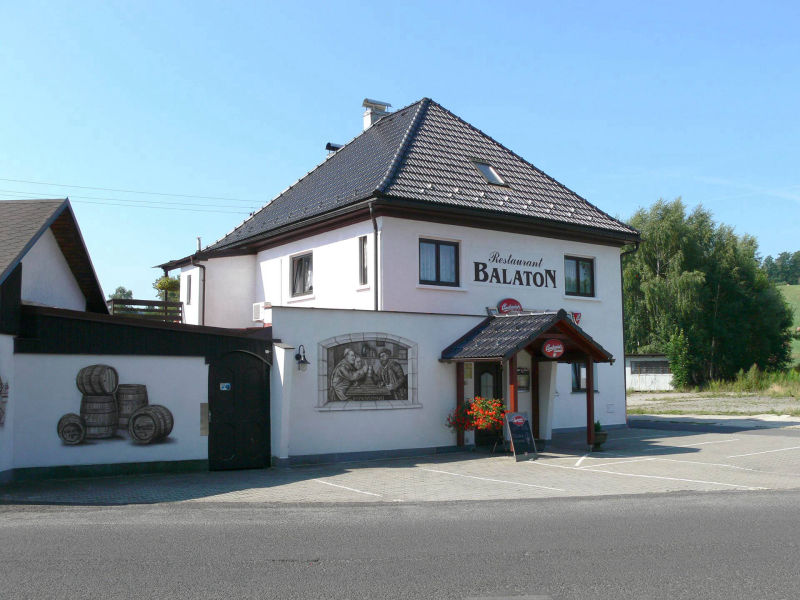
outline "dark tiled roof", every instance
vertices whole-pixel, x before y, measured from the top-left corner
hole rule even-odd
[[[108,313],[103,293],[68,199],[61,200],[36,200],[0,201],[0,285],[23,259],[25,255],[49,228],[55,237],[60,249],[86,300],[86,310],[101,313]]]
[[[23,201],[0,201],[0,285],[44,231],[52,222],[59,210],[65,204],[65,200],[27,200]]]
[[[509,215],[531,217],[541,222],[577,226],[633,238],[639,237],[636,230],[606,214],[520,157],[435,102],[426,98],[384,117],[339,150],[227,235],[206,249],[211,251],[233,249],[247,241],[268,237],[271,231],[378,195],[401,198],[447,206],[476,209]],[[490,185],[473,165],[473,159],[493,165],[508,186]]]
[[[614,358],[572,321],[563,309],[557,312],[525,313],[490,316],[442,352],[441,359],[457,361],[489,359],[506,360],[524,348],[559,322],[566,323],[571,336],[586,346],[593,347],[598,357],[602,355],[607,361]]]

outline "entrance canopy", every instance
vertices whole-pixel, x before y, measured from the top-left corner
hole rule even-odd
[[[440,360],[447,362],[508,361],[524,348],[537,360],[556,360],[560,362],[585,362],[588,355],[595,362],[614,363],[614,357],[574,323],[567,312],[562,309],[556,312],[524,312],[490,316],[443,351]],[[561,341],[564,346],[564,352],[556,358],[548,357],[543,350],[544,342],[551,339]]]

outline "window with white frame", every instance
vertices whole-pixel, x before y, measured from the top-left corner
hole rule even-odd
[[[367,285],[368,281],[367,245],[367,236],[361,236],[358,238],[359,256],[359,285]]]
[[[293,257],[291,262],[292,272],[291,293],[293,297],[299,296],[308,295],[313,293],[313,253],[309,253]]]
[[[190,273],[186,279],[186,305],[190,305],[192,300],[192,277]]]
[[[452,242],[420,238],[419,243],[419,284],[434,285],[459,287],[459,246],[458,242]]]

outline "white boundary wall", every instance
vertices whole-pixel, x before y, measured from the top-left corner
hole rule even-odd
[[[481,321],[481,316],[428,315],[405,313],[275,307],[272,312],[274,337],[295,348],[303,344],[310,364],[306,371],[299,371],[289,350],[288,368],[273,367],[271,380],[272,402],[272,451],[279,450],[279,457],[349,452],[422,448],[456,445],[456,434],[445,426],[447,416],[456,404],[455,364],[442,363],[438,360],[443,349]],[[318,343],[331,337],[362,332],[378,332],[399,336],[418,344],[418,403],[404,408],[377,408],[375,402],[349,403],[341,409],[333,405],[318,407],[319,386],[325,384],[317,370],[320,359]],[[291,390],[290,397],[281,397],[282,387]]]
[[[86,309],[86,300],[65,259],[52,232],[48,229],[22,259],[22,300],[48,306],[81,311]]]
[[[0,403],[4,404],[6,410],[5,423],[0,426],[0,473],[13,468],[14,416],[16,389],[14,374],[14,356],[13,352],[14,340],[13,336],[0,334],[0,378],[9,385],[9,398],[0,398]]]
[[[201,403],[207,402],[208,367],[202,357],[56,355],[39,354],[15,354],[14,358],[13,419],[14,458],[12,468],[207,459],[207,437],[200,435]],[[164,405],[172,412],[175,422],[171,435],[163,442],[146,445],[135,444],[119,431],[116,438],[92,440],[73,446],[63,444],[57,434],[57,422],[63,414],[80,412],[81,394],[74,383],[80,368],[94,364],[111,365],[118,371],[121,383],[141,383],[146,385],[150,404]]]

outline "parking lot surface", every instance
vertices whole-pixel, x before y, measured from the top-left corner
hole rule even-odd
[[[560,436],[533,460],[516,462],[512,455],[467,452],[421,457],[248,471],[148,475],[19,482],[0,487],[0,503],[57,503],[87,505],[176,502],[259,503],[323,503],[418,502],[591,496],[658,493],[677,491],[739,491],[800,488],[800,427],[787,427],[726,432],[671,431],[639,428],[612,430],[602,452],[587,453],[581,436]]]

